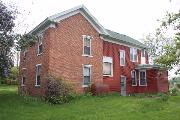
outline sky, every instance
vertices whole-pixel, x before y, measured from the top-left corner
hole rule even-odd
[[[154,32],[155,28],[158,27],[159,23],[157,20],[163,18],[167,12],[175,12],[180,10],[180,0],[166,0],[1,0],[5,3],[9,4],[13,4],[16,6],[20,13],[17,17],[16,22],[16,26],[15,30],[19,33],[26,33],[33,29],[37,25],[41,22],[47,17],[52,15],[69,9],[79,5],[85,5],[90,12],[99,22],[104,28],[112,30],[122,34],[125,34],[138,40],[142,39],[146,34]]]

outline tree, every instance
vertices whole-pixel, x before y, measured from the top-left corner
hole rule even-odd
[[[144,41],[149,47],[150,58],[152,58],[154,62],[155,63],[159,64],[168,68],[169,70],[174,68],[175,66],[179,66],[180,64],[180,25],[180,11],[176,13],[167,13],[165,17],[160,21],[161,23],[161,25],[156,29],[156,33],[154,34],[148,35]],[[176,70],[176,74],[180,74],[180,67]]]
[[[0,0],[0,77],[7,77],[9,68],[12,66],[13,66],[13,54],[11,50],[14,45],[15,35],[13,33],[13,27],[15,26],[14,19],[15,21],[17,11],[12,7],[8,6],[7,6]]]

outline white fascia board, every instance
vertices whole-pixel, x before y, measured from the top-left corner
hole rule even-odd
[[[125,46],[131,48],[136,48],[141,50],[142,48],[135,46],[123,43],[119,41],[112,40],[104,38],[101,36],[100,37],[101,39],[105,41],[117,44]]]

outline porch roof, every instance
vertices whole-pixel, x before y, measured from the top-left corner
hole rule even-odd
[[[139,64],[137,65],[136,65],[135,69],[160,69],[162,67],[160,65],[154,64],[153,65],[149,64]]]

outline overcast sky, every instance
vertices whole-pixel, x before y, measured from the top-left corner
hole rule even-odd
[[[63,11],[74,7],[79,5],[84,4],[87,8],[94,16],[105,28],[116,31],[117,32],[128,35],[136,39],[141,39],[144,35],[154,31],[154,30],[157,25],[158,24],[157,19],[161,19],[166,13],[166,11],[175,11],[179,10],[180,6],[180,0],[172,0],[170,3],[170,0],[2,0],[6,3],[9,3],[14,4],[18,7],[19,11],[22,15],[19,15],[17,20],[19,24],[19,22],[23,22],[17,30],[18,32],[22,33],[30,31],[32,29],[47,17],[49,16]]]
[[[15,4],[21,14],[18,17],[16,21],[18,24],[21,23],[16,29],[17,32],[22,33],[28,32],[41,22],[47,17],[57,13],[59,13],[66,10],[82,4],[84,4],[90,12],[99,22],[102,25],[106,28],[132,37],[138,40],[143,38],[143,36],[148,34],[149,33],[153,32],[158,25],[157,19],[161,19],[166,13],[167,11],[170,12],[175,12],[179,10],[180,10],[180,0],[166,0],[1,0],[6,3]]]

